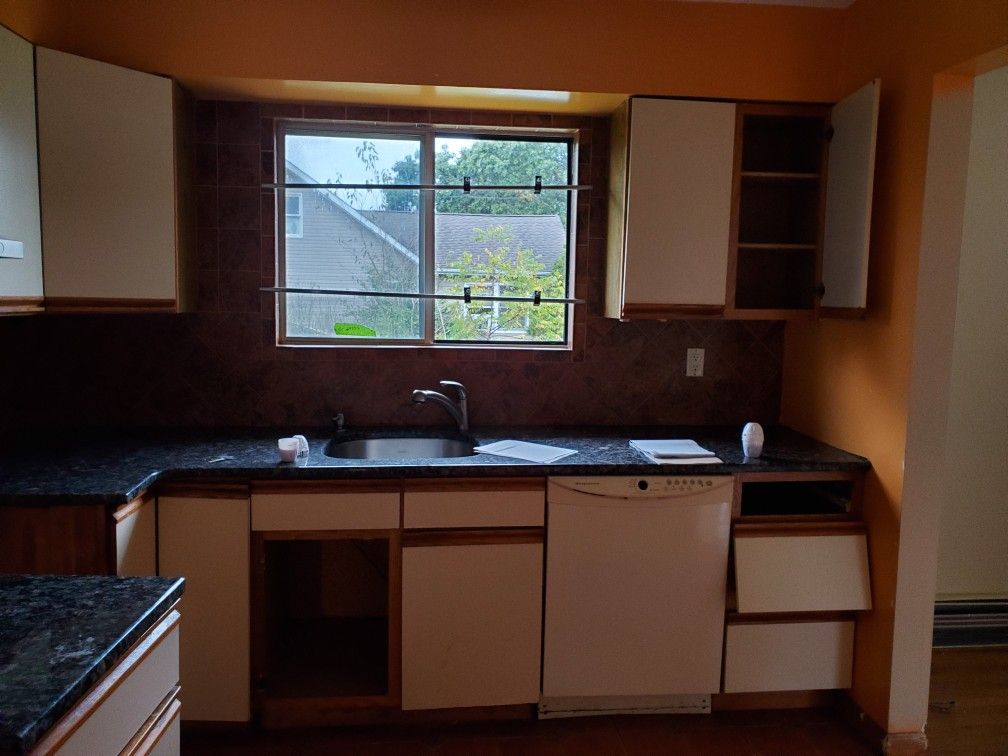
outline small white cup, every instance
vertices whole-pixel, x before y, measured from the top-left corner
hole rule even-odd
[[[297,456],[300,446],[299,438],[279,438],[278,443],[279,454],[282,462],[294,462]]]

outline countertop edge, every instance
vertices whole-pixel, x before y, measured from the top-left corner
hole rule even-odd
[[[109,648],[105,650],[83,674],[70,686],[30,725],[19,732],[0,734],[0,752],[9,751],[25,753],[35,746],[41,737],[81,700],[85,694],[117,664],[143,635],[165,615],[184,593],[185,579],[179,576],[147,611],[140,615]],[[13,742],[6,739],[13,738]]]

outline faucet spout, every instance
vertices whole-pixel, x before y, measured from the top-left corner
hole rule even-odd
[[[467,432],[469,428],[467,410],[467,395],[463,385],[452,381],[440,381],[441,386],[455,388],[459,396],[457,402],[440,392],[431,390],[413,390],[412,399],[414,403],[422,404],[429,401],[440,405],[447,411],[456,423],[460,432]]]

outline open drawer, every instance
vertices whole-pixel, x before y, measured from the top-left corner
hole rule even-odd
[[[738,614],[852,611],[871,609],[871,599],[866,532],[861,522],[838,523],[736,524],[733,539],[737,607]]]

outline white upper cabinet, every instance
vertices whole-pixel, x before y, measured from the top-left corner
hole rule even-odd
[[[43,292],[35,118],[35,100],[32,44],[0,26],[0,241],[0,313],[15,312],[29,312],[41,309]]]
[[[190,246],[189,215],[179,205],[186,195],[181,189],[185,152],[183,101],[170,79],[39,47],[36,56],[40,181],[47,309],[176,311],[184,307],[185,293],[180,285],[183,254]]]
[[[860,309],[866,306],[869,247],[877,127],[880,93],[880,79],[875,79],[833,107],[831,115],[832,137],[829,147],[826,214],[823,248],[822,275],[824,294],[820,304],[822,308]]]
[[[606,316],[624,318],[660,318],[686,314],[720,314],[725,304],[731,210],[736,105],[732,103],[633,97],[613,117],[610,181],[610,202]]]

